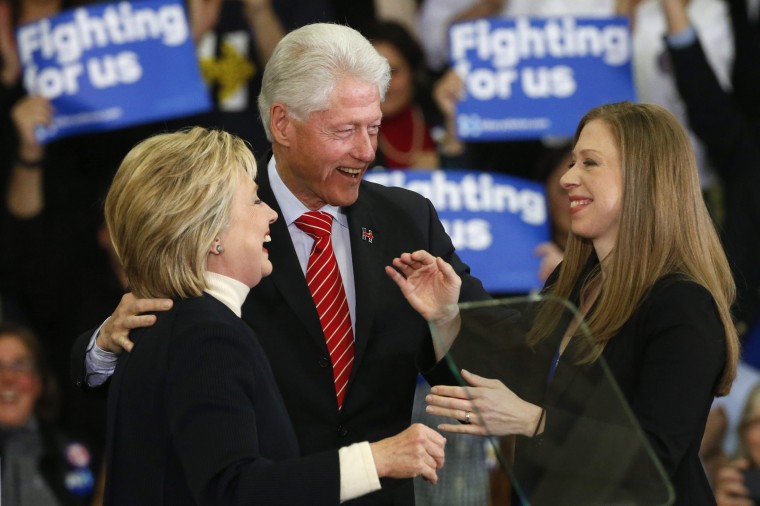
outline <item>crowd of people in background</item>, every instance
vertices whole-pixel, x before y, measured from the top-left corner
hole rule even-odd
[[[70,380],[69,358],[74,339],[104,315],[110,314],[129,285],[111,245],[102,210],[104,195],[122,159],[135,144],[152,134],[193,125],[223,129],[249,142],[257,158],[270,149],[256,105],[264,69],[278,41],[290,30],[315,22],[343,23],[360,30],[391,65],[392,77],[382,108],[383,118],[374,166],[410,169],[466,168],[511,174],[546,183],[553,239],[536,249],[542,260],[540,277],[545,280],[562,259],[569,226],[559,180],[567,165],[571,139],[465,143],[456,137],[454,111],[463,86],[457,74],[447,67],[446,29],[452,22],[483,17],[526,15],[629,16],[633,38],[634,77],[638,99],[666,107],[686,126],[697,156],[702,191],[723,242],[737,287],[737,302],[732,311],[740,338],[753,335],[760,313],[760,200],[754,195],[760,180],[760,0],[379,0],[360,2],[349,0],[186,0],[200,67],[215,106],[209,113],[41,144],[35,137],[35,125],[49,122],[53,112],[48,101],[24,91],[14,37],[15,27],[95,0],[0,0],[0,245],[0,396],[0,453],[3,457],[3,500],[10,504],[71,504],[98,503],[97,480],[105,443],[105,398],[82,393]],[[760,467],[755,432],[758,426],[759,357],[744,356],[734,392],[713,409],[707,426],[713,439],[701,449],[719,506],[749,504],[748,470]],[[222,88],[223,64],[234,50],[247,71],[236,73],[234,97]],[[483,441],[465,436],[461,445],[446,447],[464,458],[486,459]],[[443,504],[420,478],[416,484],[418,504]],[[35,479],[16,489],[4,486],[12,474]],[[471,492],[455,504],[482,504],[483,497]],[[50,454],[50,467],[36,469],[34,460]],[[480,484],[489,480],[482,468],[470,476]],[[5,402],[9,390],[15,391],[13,403]],[[420,400],[428,386],[420,382]]]

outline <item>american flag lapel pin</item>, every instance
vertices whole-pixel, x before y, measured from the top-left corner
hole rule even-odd
[[[362,227],[362,240],[367,241],[372,244],[374,237],[374,235],[371,229],[368,229],[364,227]]]

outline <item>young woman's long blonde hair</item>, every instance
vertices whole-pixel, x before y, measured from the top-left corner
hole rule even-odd
[[[671,113],[657,105],[622,102],[597,107],[588,112],[579,123],[574,138],[575,145],[584,126],[594,120],[605,121],[617,143],[623,175],[623,197],[617,243],[609,257],[605,259],[605,275],[595,309],[588,316],[587,323],[595,346],[580,347],[580,363],[588,363],[597,359],[608,341],[619,331],[657,280],[668,274],[678,273],[706,288],[713,296],[725,330],[727,360],[722,378],[717,387],[717,394],[727,393],[733,380],[739,355],[738,337],[729,310],[735,296],[735,287],[728,262],[701,193],[693,150],[684,129]],[[567,299],[578,282],[593,252],[592,242],[570,233],[558,279],[548,290],[548,294]],[[548,307],[538,313],[533,338],[537,339],[550,333],[558,322]]]

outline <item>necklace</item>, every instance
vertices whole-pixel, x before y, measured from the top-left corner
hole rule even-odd
[[[422,150],[424,139],[424,127],[425,129],[424,119],[418,106],[412,106],[410,112],[412,132],[411,145],[408,151],[402,151],[391,144],[388,139],[381,130],[378,138],[379,147],[386,158],[394,161],[399,164],[411,167],[417,157],[418,153]]]

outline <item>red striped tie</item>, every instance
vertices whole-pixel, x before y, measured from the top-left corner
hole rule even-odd
[[[304,214],[294,222],[299,228],[314,239],[306,271],[306,280],[315,303],[333,366],[333,371],[338,407],[342,408],[346,388],[354,358],[354,345],[353,334],[347,301],[340,273],[331,242],[332,216],[326,212],[312,211]]]

